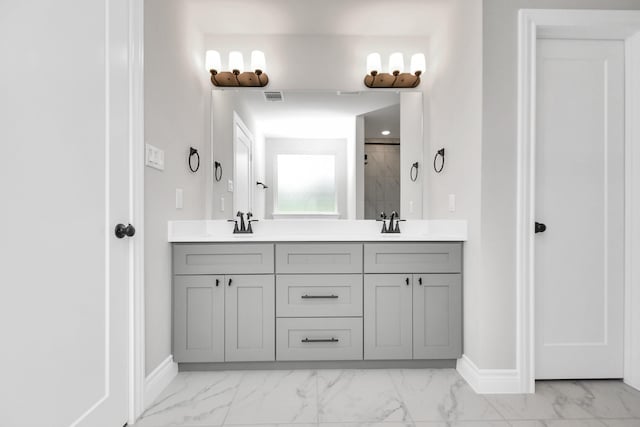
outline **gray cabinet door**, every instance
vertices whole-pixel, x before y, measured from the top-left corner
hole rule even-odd
[[[225,293],[223,276],[175,276],[174,281],[174,301],[173,342],[173,354],[175,362],[219,362],[224,361],[224,313]]]
[[[460,274],[426,274],[422,275],[414,275],[413,316],[413,359],[452,359],[461,357],[462,347],[462,286]]]
[[[273,275],[226,275],[225,280],[225,361],[275,361],[275,288]]]
[[[365,275],[364,282],[364,359],[412,359],[412,274],[376,274],[374,275]]]

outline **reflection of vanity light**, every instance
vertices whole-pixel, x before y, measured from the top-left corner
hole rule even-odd
[[[391,135],[389,134],[392,133],[388,130],[384,130],[380,133],[385,136]]]
[[[210,72],[213,85],[221,87],[263,87],[267,85],[269,80],[265,72],[266,68],[265,54],[261,51],[255,50],[251,52],[251,71],[245,70],[244,63],[244,59],[242,53],[238,51],[231,51],[229,54],[228,66],[231,71],[220,71],[222,67],[220,53],[214,50],[210,50],[206,52],[206,57],[205,61],[207,70]]]
[[[389,73],[381,73],[382,66],[380,54],[376,53],[369,54],[366,61],[367,69],[367,75],[365,76],[364,83],[368,88],[412,88],[417,87],[420,83],[420,75],[425,71],[426,65],[425,55],[421,53],[417,53],[412,56],[410,62],[410,69],[411,73],[404,73],[404,58],[402,52],[395,52],[390,55],[388,66]]]

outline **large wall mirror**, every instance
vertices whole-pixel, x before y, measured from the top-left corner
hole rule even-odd
[[[405,218],[422,218],[422,170],[411,171],[413,163],[422,163],[422,92],[370,91],[365,92],[309,91],[213,90],[212,95],[212,160],[221,163],[224,171],[213,184],[211,194],[212,218],[228,218],[238,211],[252,211],[257,218],[272,219],[299,218],[352,219],[377,219],[382,211],[388,214],[395,211]]]

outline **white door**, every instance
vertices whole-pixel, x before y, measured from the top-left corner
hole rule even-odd
[[[0,217],[3,228],[1,241],[0,332],[3,344],[0,354],[0,413],[2,426],[117,427],[127,422],[129,252],[132,239],[114,237],[115,223],[128,224],[129,217],[128,0],[54,0],[3,0],[0,4],[0,191],[2,198]]]
[[[250,212],[252,208],[252,153],[253,139],[251,134],[240,118],[234,112],[234,193],[233,197],[234,203],[234,211]]]
[[[536,221],[546,225],[546,231],[536,235],[535,255],[536,379],[581,378],[621,378],[623,373],[624,149],[624,44],[620,41],[558,40],[539,40],[537,61],[536,191],[535,195]]]

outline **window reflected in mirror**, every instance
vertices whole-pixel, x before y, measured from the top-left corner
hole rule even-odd
[[[336,160],[334,155],[314,154],[278,154],[275,174],[277,182],[274,211],[275,214],[285,213],[304,214],[337,214],[337,193],[335,167]]]

